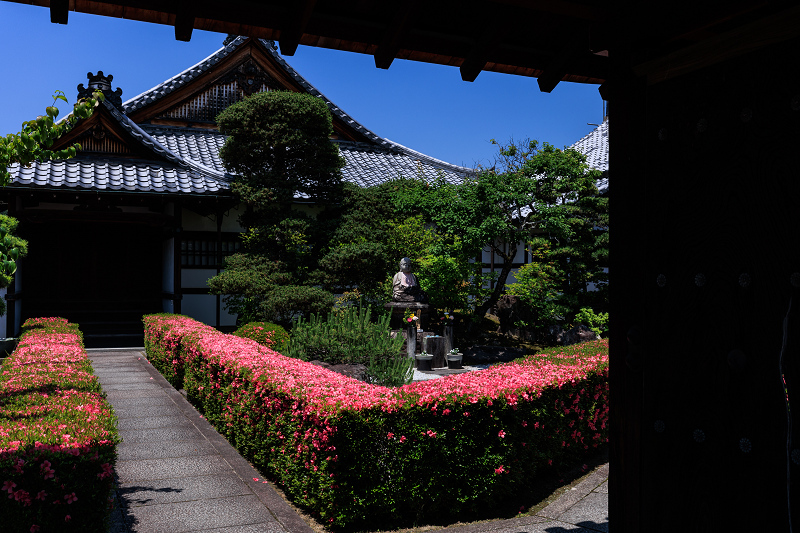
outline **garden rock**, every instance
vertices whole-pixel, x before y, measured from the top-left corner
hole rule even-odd
[[[314,360],[309,362],[315,365],[354,379],[359,381],[366,382],[366,366],[362,364],[341,364],[333,365],[319,360]]]
[[[581,343],[593,340],[597,340],[598,338],[597,334],[583,324],[579,324],[573,328],[558,335],[557,339],[558,343],[564,346]]]
[[[476,346],[462,350],[463,356],[463,361],[467,361],[471,364],[488,364],[498,362],[507,362],[521,357],[525,355],[525,348],[520,348],[497,346]]]
[[[502,295],[495,305],[493,314],[498,317],[500,324],[498,332],[503,334],[510,333],[517,336],[524,331],[517,327],[516,324],[521,322],[530,323],[534,320],[531,309],[518,296],[508,295]]]

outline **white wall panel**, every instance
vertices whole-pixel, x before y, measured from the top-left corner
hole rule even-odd
[[[181,308],[182,314],[186,315],[211,326],[215,326],[216,316],[215,308],[216,304],[216,296],[212,295],[198,295],[184,294],[182,299]]]

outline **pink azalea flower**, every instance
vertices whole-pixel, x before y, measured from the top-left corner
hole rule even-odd
[[[6,480],[3,485],[1,490],[8,491],[9,494],[13,493],[13,489],[17,486],[13,481],[7,480]]]
[[[74,492],[72,493],[64,496],[64,498],[67,504],[71,504],[72,503],[78,499]]]
[[[499,468],[496,468],[495,471],[496,474],[501,474],[506,471],[505,470],[503,465],[500,465]]]
[[[505,437],[506,433],[501,429],[498,433],[498,437],[503,438]]]

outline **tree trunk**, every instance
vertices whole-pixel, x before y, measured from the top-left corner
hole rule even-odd
[[[475,314],[478,318],[482,318],[490,308],[494,306],[497,301],[504,291],[506,280],[512,268],[513,260],[516,257],[517,247],[516,245],[506,253],[496,249],[492,245],[492,252],[500,255],[503,260],[503,266],[493,291],[489,297],[483,303],[476,307]]]

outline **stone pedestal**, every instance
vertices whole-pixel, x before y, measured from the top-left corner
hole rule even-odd
[[[432,364],[432,368],[440,368],[447,367],[446,355],[448,351],[447,346],[447,340],[445,337],[435,336],[430,336],[425,339],[426,342],[424,350],[433,356]]]
[[[423,330],[427,330],[429,325],[428,323],[429,317],[429,305],[415,302],[389,302],[383,306],[391,313],[390,326],[391,329],[398,329],[405,328],[408,323],[404,321],[404,314],[408,309],[420,318],[419,324]]]
[[[417,329],[415,323],[407,323],[405,330],[405,334],[407,342],[407,353],[409,358],[414,358],[416,354],[417,338]]]
[[[415,357],[417,370],[423,371],[427,370],[428,371],[432,370],[431,363],[434,356],[425,356],[417,355]]]
[[[444,332],[443,336],[446,338],[447,350],[448,352],[454,348],[454,328],[451,324],[451,326],[444,326]]]

